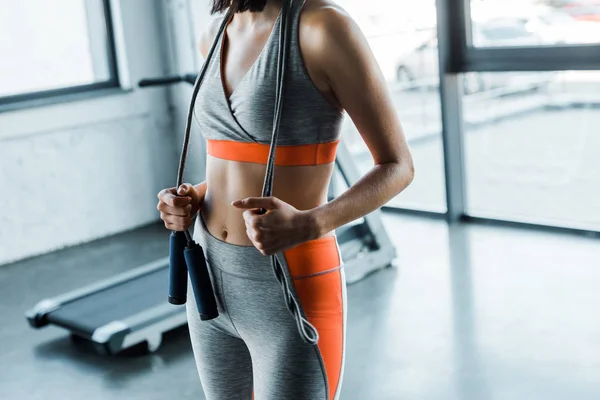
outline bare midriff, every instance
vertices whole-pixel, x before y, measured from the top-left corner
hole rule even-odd
[[[206,172],[206,181],[207,189],[201,213],[210,234],[223,241],[233,244],[247,246],[253,245],[246,232],[245,222],[242,215],[244,210],[232,206],[230,202],[250,197],[260,197],[264,181],[266,165],[264,164],[227,160],[207,155]],[[325,204],[327,200],[328,184],[334,168],[334,162],[325,164],[298,166],[291,166],[279,165],[275,167],[273,191],[274,196],[300,210],[308,210]],[[333,236],[336,232],[330,231],[321,237]]]

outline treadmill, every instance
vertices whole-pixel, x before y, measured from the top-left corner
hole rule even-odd
[[[165,257],[116,276],[64,294],[53,298],[43,300],[25,314],[30,325],[36,329],[52,324],[69,330],[73,336],[92,343],[95,350],[100,354],[113,355],[139,344],[145,343],[148,351],[152,352],[159,348],[162,340],[162,333],[174,329],[187,323],[185,306],[176,306],[167,302],[166,297],[169,273],[169,258]]]
[[[113,277],[61,295],[41,301],[24,315],[33,328],[40,328],[52,324],[70,331],[73,337],[91,343],[97,352],[112,356],[136,345],[145,345],[149,353],[159,349],[164,333],[186,324],[187,320],[185,305],[171,305],[167,300],[169,273],[169,258],[165,257]],[[388,236],[381,219],[381,212],[377,210],[345,226],[338,228],[336,232],[348,284],[356,282],[372,272],[391,265],[396,256],[396,251]],[[361,177],[344,142],[339,142],[336,158],[336,166],[346,184],[350,186]],[[139,87],[176,83],[183,81],[194,84],[196,76],[190,74],[181,76],[141,80]],[[333,178],[328,196],[330,200],[335,197]]]

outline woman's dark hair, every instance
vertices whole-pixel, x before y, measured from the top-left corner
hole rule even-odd
[[[211,14],[220,13],[226,11],[230,6],[234,12],[242,12],[246,11],[255,12],[261,12],[264,8],[267,0],[213,0],[211,11]]]

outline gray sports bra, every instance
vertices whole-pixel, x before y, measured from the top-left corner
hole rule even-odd
[[[228,141],[262,144],[271,144],[277,76],[278,47],[282,14],[280,13],[274,25],[270,36],[258,58],[227,100],[222,78],[223,32],[218,36],[213,59],[209,61],[203,83],[199,90],[194,111],[195,118],[202,134],[208,141],[208,152],[217,157],[236,159],[236,144],[217,142]],[[283,106],[277,142],[277,146],[311,145],[328,144],[312,150],[315,160],[312,164],[319,164],[326,159],[331,161],[331,151],[335,159],[335,144],[339,141],[341,120],[343,113],[326,100],[313,84],[305,68],[299,46],[298,33],[299,18],[304,1],[292,1],[290,17],[290,37],[288,59],[286,68],[285,99]],[[306,163],[295,159],[306,159],[307,155],[298,153],[298,151],[305,153],[310,150],[306,147],[295,151],[291,148],[282,151],[276,164],[301,165]],[[239,160],[266,163],[266,156],[255,154],[255,159]],[[258,147],[238,147],[242,151],[261,152]]]

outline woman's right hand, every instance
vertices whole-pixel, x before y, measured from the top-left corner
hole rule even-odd
[[[159,200],[157,208],[160,212],[161,219],[163,220],[166,228],[173,231],[183,231],[192,226],[194,217],[201,207],[204,195],[199,192],[197,188],[189,184],[183,184],[178,188],[170,188],[161,190],[157,196]]]

